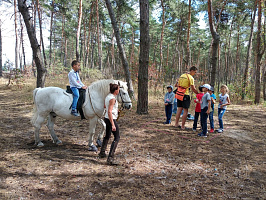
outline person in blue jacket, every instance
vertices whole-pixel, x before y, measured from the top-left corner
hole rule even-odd
[[[164,99],[165,107],[166,118],[166,122],[163,123],[166,124],[170,124],[171,122],[172,113],[174,101],[175,94],[173,92],[173,86],[169,85],[168,87],[167,85],[167,90],[168,90],[166,94],[165,95]]]

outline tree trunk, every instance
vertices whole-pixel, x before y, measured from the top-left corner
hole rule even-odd
[[[132,82],[131,75],[128,64],[124,49],[122,44],[120,36],[118,27],[116,22],[115,15],[113,11],[112,6],[110,2],[110,0],[105,0],[106,4],[109,14],[114,31],[117,43],[117,45],[119,49],[120,59],[121,57],[122,62],[126,77],[126,79],[128,86],[129,93],[131,97],[134,97],[134,92]]]
[[[111,66],[113,70],[113,74],[114,73],[116,68],[115,67],[116,63],[115,56],[115,43],[114,39],[115,35],[114,37],[114,30],[112,33],[111,39],[112,37],[111,42]]]
[[[98,52],[99,66],[99,70],[101,70],[102,66],[102,55],[101,46],[101,42],[100,27],[99,13],[98,6],[98,0],[96,0],[96,8],[97,24],[97,31],[98,47]]]
[[[89,21],[88,30],[87,45],[85,60],[85,66],[88,66],[88,61],[89,55],[90,45],[91,29],[92,24],[91,26],[93,11],[94,1],[92,1],[91,6]]]
[[[17,25],[17,0],[14,0],[14,15],[15,31],[15,68],[18,69],[18,40]]]
[[[135,38],[134,29],[132,25],[131,29],[132,27],[132,35],[131,44],[132,42],[131,47],[131,51],[130,60],[131,70],[134,64],[134,56],[135,42]]]
[[[163,39],[164,35],[165,23],[166,25],[165,20],[165,8],[163,0],[161,0],[162,12],[162,28],[161,32],[160,47],[160,61],[159,72],[163,71],[163,49],[162,51],[163,47]],[[159,75],[160,77],[160,74]]]
[[[240,60],[239,61],[240,57],[239,53],[240,55],[239,51],[240,43],[239,45],[240,31],[240,26],[238,23],[237,32],[237,42],[236,49],[237,47],[236,54],[236,61],[235,68],[236,66],[235,71],[236,74],[235,77],[238,78],[238,70],[239,66],[240,62],[239,64]]]
[[[215,82],[216,71],[217,61],[217,53],[219,45],[220,37],[216,30],[214,26],[213,16],[212,5],[212,0],[208,0],[208,8],[209,24],[213,40],[212,49],[212,56],[210,62],[212,71],[211,72],[211,77],[210,83],[214,88]]]
[[[60,61],[62,64],[64,57],[63,58],[64,53],[63,55],[64,49],[64,38],[66,37],[64,33],[65,19],[65,17],[63,13],[62,15],[62,24],[61,39],[61,48],[60,57]]]
[[[148,76],[149,56],[149,5],[149,0],[141,0],[139,1],[140,9],[140,47],[139,62],[138,83],[138,94],[137,113],[140,114],[148,114]]]
[[[1,35],[2,29],[2,22],[0,18],[0,77],[2,77],[2,68],[3,70],[2,65],[2,33]]]
[[[26,25],[28,35],[33,53],[33,57],[37,68],[37,87],[44,87],[45,83],[46,74],[46,70],[43,64],[40,47],[37,40],[36,35],[36,33],[33,26],[32,19],[30,16],[29,12],[28,7],[26,4],[26,1],[22,0],[18,0],[18,7],[23,17],[25,25]]]
[[[42,45],[41,44],[42,48],[44,62],[44,66],[48,65],[47,64],[46,60],[45,49],[43,40],[42,27],[42,22],[41,11],[39,3],[39,0],[37,0],[37,6],[38,14],[39,22],[40,38],[40,42]]]
[[[67,70],[68,69],[67,60],[67,46],[68,40],[66,36],[65,35],[65,40],[64,44],[65,42],[64,56],[64,61],[63,64],[64,62],[64,66]]]
[[[51,65],[52,53],[52,39],[53,25],[54,11],[54,0],[52,0],[52,6],[51,10],[52,9],[51,13],[50,26],[50,36],[49,40],[50,38],[49,53],[49,69]]]
[[[81,27],[82,11],[82,0],[79,0],[79,4],[78,19],[78,24],[76,36],[76,60],[80,61],[78,60],[80,60],[79,49],[79,43],[80,31]]]
[[[264,64],[264,68],[263,72],[264,70],[263,77],[263,98],[265,102],[266,100],[266,59]]]
[[[242,100],[244,100],[246,95],[246,89],[248,85],[248,81],[246,80],[248,80],[249,72],[249,67],[251,52],[252,48],[252,44],[253,32],[255,19],[256,15],[257,5],[257,0],[255,3],[254,11],[251,24],[251,29],[248,45],[247,52],[246,63],[244,75],[243,79],[242,96]]]
[[[186,69],[187,71],[190,65],[191,65],[190,56],[190,37],[191,21],[191,0],[189,0],[189,6],[188,21],[187,36],[187,42],[186,57]]]
[[[257,104],[259,104],[260,100],[261,84],[261,79],[260,75],[261,71],[261,61],[264,51],[265,50],[261,50],[261,27],[262,9],[262,0],[258,0],[258,23],[257,40],[257,50],[256,48],[257,58],[256,74],[255,91],[255,99],[254,103]]]
[[[82,53],[83,65],[86,66],[86,59],[85,55],[86,51],[87,39],[87,29],[86,31],[87,27],[87,18],[84,14],[83,17],[83,30],[84,28],[83,32],[83,36],[84,40],[83,42],[84,42],[82,50]]]
[[[20,14],[20,18],[21,32],[21,46],[22,50],[23,64],[24,62],[22,69],[23,71],[25,69],[26,65],[25,51],[24,44],[24,39],[23,30],[23,26],[21,16]]]

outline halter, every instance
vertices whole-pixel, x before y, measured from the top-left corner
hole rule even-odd
[[[121,99],[122,103],[122,104],[129,103],[133,103],[130,101],[124,101],[123,96],[122,98],[121,90],[119,90],[119,95]],[[119,87],[123,89],[125,88],[121,87]]]
[[[119,90],[119,95],[121,99],[122,103],[121,107],[118,112],[117,122],[119,119],[119,118],[123,117],[125,114],[125,112],[124,107],[125,109],[124,104],[127,103],[133,103],[130,101],[124,101],[124,99],[122,97],[121,90]],[[122,88],[123,90],[123,87],[119,87]]]

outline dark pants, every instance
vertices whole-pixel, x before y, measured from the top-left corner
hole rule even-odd
[[[193,125],[193,129],[196,129],[197,127],[197,125],[198,119],[201,114],[201,112],[195,112],[194,121]],[[201,124],[201,130],[203,126],[202,125],[202,120],[200,120]]]
[[[206,113],[208,109],[208,107],[203,108],[205,109],[201,109],[201,118],[202,128],[202,132],[205,136],[207,133],[207,122],[208,114]]]
[[[113,120],[116,128],[116,131],[112,131],[112,126],[110,120],[106,118],[104,118],[104,120],[106,124],[106,134],[104,138],[105,139],[108,141],[111,135],[111,131],[113,133],[114,137],[114,141],[118,142],[120,138],[119,129],[118,125],[116,121],[117,120]]]
[[[166,118],[166,124],[170,124],[171,123],[172,111],[172,104],[169,104],[165,106],[165,111],[167,120]]]

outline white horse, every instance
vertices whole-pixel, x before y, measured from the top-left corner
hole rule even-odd
[[[54,124],[57,116],[70,120],[80,120],[80,117],[73,116],[70,109],[73,99],[73,95],[68,93],[64,90],[60,88],[56,87],[47,87],[45,88],[38,88],[34,89],[33,93],[33,97],[35,106],[34,110],[34,114],[32,118],[32,124],[35,128],[35,145],[40,147],[44,146],[40,139],[39,135],[40,129],[46,118],[48,118],[47,126],[54,143],[59,144],[63,142],[59,140],[54,131]],[[122,103],[122,108],[130,109],[132,106],[131,100],[128,93],[128,88],[126,82],[115,80],[101,80],[91,84],[86,90],[86,98],[84,104],[82,106],[85,118],[89,120],[89,143],[88,143],[90,151],[97,151],[97,147],[93,143],[97,121],[102,125],[102,130],[98,137],[97,144],[101,145],[102,138],[105,131],[105,123],[101,118],[104,113],[104,105],[105,97],[109,94],[110,90],[110,83],[117,83],[120,87],[119,95],[117,97],[118,102]]]

